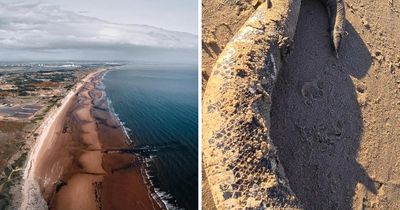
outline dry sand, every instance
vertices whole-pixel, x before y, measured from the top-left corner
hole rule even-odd
[[[43,136],[32,154],[29,162],[26,180],[38,183],[42,195],[47,204],[49,209],[145,209],[161,209],[151,197],[149,190],[141,173],[142,166],[139,157],[124,155],[110,155],[100,152],[104,149],[127,146],[126,137],[118,123],[108,110],[98,109],[97,106],[105,106],[107,98],[100,98],[103,94],[101,90],[96,89],[95,85],[101,81],[103,69],[90,75],[77,87],[77,91],[68,96],[51,121],[47,122],[48,128],[43,130]],[[32,208],[28,197],[24,208]]]
[[[306,209],[400,209],[400,158],[397,154],[400,150],[400,80],[399,76],[400,62],[400,0],[378,1],[346,0],[347,24],[346,31],[350,34],[344,38],[338,61],[333,57],[330,48],[326,10],[318,0],[303,0],[292,53],[282,70],[275,88],[271,116],[271,135],[273,142],[278,149],[279,155],[292,188]],[[217,0],[203,0],[203,90],[206,85],[207,79],[214,62],[227,43],[258,5],[257,1],[242,1],[236,4]],[[213,209],[213,201],[208,192],[209,185],[203,182],[203,208]]]

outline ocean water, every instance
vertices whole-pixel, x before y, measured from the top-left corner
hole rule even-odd
[[[149,64],[145,65],[129,64],[107,73],[104,79],[104,83],[107,96],[111,100],[111,104],[115,112],[128,130],[129,137],[138,145],[152,145],[164,147],[149,158],[149,175],[154,186],[172,208],[197,209],[198,187],[197,183],[198,175],[198,160],[197,156],[198,148],[198,118],[197,65]]]

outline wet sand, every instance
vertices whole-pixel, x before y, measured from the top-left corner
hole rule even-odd
[[[82,85],[77,87],[77,92],[60,107],[61,111],[54,120],[35,156],[31,157],[31,173],[38,184],[43,197],[50,209],[162,209],[150,195],[150,191],[141,173],[142,165],[139,157],[117,154],[105,154],[100,151],[106,149],[123,147],[127,146],[127,139],[119,124],[109,111],[104,92],[95,85],[100,83],[104,71],[99,71],[84,81]]]

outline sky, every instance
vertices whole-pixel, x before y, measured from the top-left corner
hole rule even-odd
[[[39,0],[1,0],[0,5],[0,60],[18,60],[31,59],[35,60],[74,59],[122,60],[127,59],[147,59],[151,57],[169,60],[169,58],[184,59],[188,56],[193,60],[197,57],[197,0],[155,0],[151,1],[125,0]]]
[[[57,4],[63,9],[73,11],[85,15],[102,19],[111,22],[129,24],[144,24],[159,27],[166,29],[192,33],[197,34],[198,23],[197,20],[197,0],[42,0],[42,2]]]

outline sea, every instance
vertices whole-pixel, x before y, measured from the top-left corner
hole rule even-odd
[[[198,77],[197,64],[180,64],[130,63],[119,67],[115,67],[105,75],[103,81],[106,93],[113,111],[124,126],[129,137],[135,146],[143,146],[147,145],[157,150],[145,156],[146,168],[146,173],[159,197],[163,200],[168,209],[197,209],[198,203]]]

